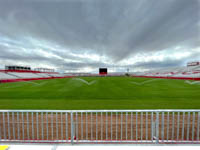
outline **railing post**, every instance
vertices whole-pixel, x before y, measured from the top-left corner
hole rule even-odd
[[[73,112],[71,112],[71,143],[73,146],[73,141],[74,143],[73,139],[74,141],[74,130],[73,117]]]
[[[156,112],[156,144],[159,144],[159,112]]]

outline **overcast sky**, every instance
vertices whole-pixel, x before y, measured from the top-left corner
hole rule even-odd
[[[43,67],[54,68],[60,71],[79,71],[86,72],[90,71],[95,72],[100,67],[107,67],[114,71],[125,71],[127,67],[132,71],[139,71],[154,68],[171,67],[184,66],[189,61],[200,61],[200,16],[200,0],[40,0],[0,0],[0,69],[7,65],[27,65],[33,67]]]

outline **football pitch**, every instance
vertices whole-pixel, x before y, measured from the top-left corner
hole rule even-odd
[[[0,84],[0,109],[35,109],[37,110],[41,109],[56,110],[83,110],[88,109],[92,110],[101,109],[173,109],[200,109],[200,82],[196,81],[175,80],[165,79],[138,78],[128,77],[77,77],[75,78],[71,78],[47,80],[29,81],[10,83]]]

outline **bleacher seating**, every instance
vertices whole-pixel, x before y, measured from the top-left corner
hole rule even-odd
[[[38,76],[46,78],[51,77],[48,73],[36,73]]]
[[[54,77],[64,77],[64,74],[48,74],[49,76]]]
[[[19,78],[40,78],[40,76],[34,73],[26,73],[28,72],[24,73],[15,72],[11,72],[8,74],[15,76],[17,76]]]
[[[39,80],[49,79],[62,78],[67,78],[72,76],[66,76],[65,74],[61,74],[56,72],[44,72],[28,70],[29,71],[25,70],[0,70],[0,83],[17,82],[22,81]]]
[[[0,72],[0,80],[9,79],[17,79],[17,77],[15,76],[13,76],[3,72]]]
[[[39,73],[25,72],[21,73],[23,72],[0,72],[0,80],[9,79],[24,79],[39,78],[44,78],[59,77],[64,77],[67,75],[57,73],[53,74],[54,73]]]
[[[169,78],[167,77],[174,78],[200,78],[200,66],[191,66],[187,67],[178,67],[168,68],[158,69],[150,71],[134,73],[131,75],[135,76],[139,76],[152,77],[164,77]]]

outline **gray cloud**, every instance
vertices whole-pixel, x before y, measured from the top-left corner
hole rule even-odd
[[[6,63],[15,61],[23,63],[33,63],[39,66],[46,65],[55,67],[58,69],[74,70],[86,67],[95,68],[103,66],[111,67],[114,66],[127,67],[127,65],[118,63],[132,56],[151,52],[156,53],[163,50],[172,49],[179,47],[190,50],[196,48],[200,48],[199,41],[200,43],[199,30],[200,25],[199,16],[199,0],[108,0],[74,0],[76,1],[69,0],[65,1],[61,0],[46,0],[41,2],[36,0],[31,0],[27,1],[9,0],[5,1],[1,0],[0,5],[0,61]],[[162,63],[152,60],[146,63],[140,62],[134,63],[128,66],[148,68],[152,63],[156,67],[162,67],[174,65],[180,65],[187,60],[200,59],[200,55],[196,54],[188,58],[184,58],[184,60],[170,59],[171,63],[165,58]],[[99,56],[97,60],[87,55],[92,55]]]

